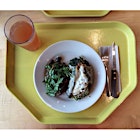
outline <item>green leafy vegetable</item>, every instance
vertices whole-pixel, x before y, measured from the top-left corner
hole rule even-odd
[[[79,64],[79,63],[86,64],[88,66],[90,66],[89,62],[81,57],[77,58],[75,58],[71,59],[69,63],[71,66],[75,66]]]
[[[68,82],[70,77],[71,71],[69,68],[69,66],[68,66],[64,63],[63,63],[60,61],[56,61],[52,60],[50,63],[45,66],[45,75],[44,80],[46,87],[47,94],[51,96],[57,96],[55,95],[59,94],[57,95],[62,94],[63,90],[64,92],[64,87],[67,88]]]

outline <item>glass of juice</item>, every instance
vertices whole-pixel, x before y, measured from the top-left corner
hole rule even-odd
[[[35,28],[33,22],[30,18],[25,15],[17,14],[19,15],[15,15],[9,18],[6,22],[4,26],[4,31],[6,38],[7,36],[8,41],[9,41],[13,44],[17,46],[20,46],[30,51],[34,51],[38,49],[41,45],[41,43],[35,30]]]

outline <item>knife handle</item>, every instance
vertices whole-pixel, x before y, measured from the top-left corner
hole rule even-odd
[[[111,70],[111,96],[115,98],[118,98],[117,90],[117,86],[116,88],[117,84],[117,71],[115,70]]]

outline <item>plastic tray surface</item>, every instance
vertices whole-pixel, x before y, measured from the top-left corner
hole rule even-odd
[[[104,22],[80,23],[61,23],[63,24],[55,23],[51,24],[41,23],[36,23],[35,27],[40,39],[41,39],[42,45],[40,49],[34,52],[28,51],[20,47],[16,47],[7,42],[6,63],[6,86],[11,92],[33,115],[38,120],[43,123],[48,124],[98,124],[104,121],[128,96],[134,89],[137,83],[136,62],[135,38],[133,33],[131,29],[127,25],[123,23],[114,21]],[[87,44],[92,47],[98,52],[98,48],[101,46],[105,46],[110,45],[114,42],[119,46],[120,58],[121,77],[122,91],[118,99],[111,99],[107,98],[104,92],[98,101],[94,105],[87,109],[83,111],[76,113],[64,113],[58,112],[45,105],[39,97],[35,90],[33,82],[33,72],[35,63],[38,57],[43,51],[45,49],[50,45],[56,42],[63,40],[75,40],[80,41]]]
[[[52,17],[101,17],[106,15],[111,11],[107,10],[45,10],[43,11],[47,16]]]

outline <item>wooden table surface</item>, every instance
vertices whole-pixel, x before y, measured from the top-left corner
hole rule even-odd
[[[96,17],[76,18],[54,18],[48,17],[41,11],[0,11],[0,128],[3,129],[12,129],[16,128],[17,129],[41,129],[45,128],[49,129],[58,128],[92,128],[140,128],[140,84],[139,80],[140,72],[140,11],[110,11],[109,14],[103,17],[95,18]],[[42,124],[36,120],[22,104],[8,91],[5,85],[5,69],[6,47],[6,39],[4,35],[3,29],[4,23],[7,19],[9,17],[13,15],[19,13],[24,14],[31,17],[34,23],[35,22],[82,22],[89,21],[87,22],[102,21],[120,21],[125,23],[129,25],[129,26],[133,31],[135,35],[136,39],[136,44],[137,66],[137,71],[138,81],[137,85],[135,89],[130,95],[112,114],[102,123],[98,125],[57,125],[53,124],[53,125],[49,124],[49,125]]]

